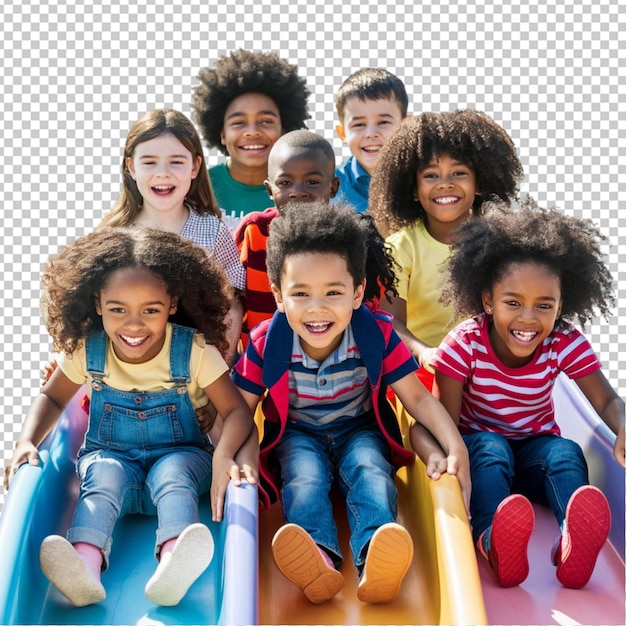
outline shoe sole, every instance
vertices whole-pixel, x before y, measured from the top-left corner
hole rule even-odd
[[[405,528],[395,523],[384,525],[377,529],[371,539],[361,581],[357,590],[357,596],[361,601],[374,604],[391,602],[398,594],[401,584],[411,564],[413,557],[413,543],[409,533]]]
[[[606,541],[609,533],[611,520],[609,505],[603,493],[595,487],[585,486],[577,490],[572,496],[566,510],[566,516],[565,533],[562,540],[560,562],[557,566],[556,574],[557,578],[564,586],[577,589],[586,585],[592,574],[599,552]]]
[[[81,607],[97,603],[105,599],[106,593],[100,581],[96,581],[70,542],[60,536],[53,535],[45,538],[41,544],[39,557],[42,571],[48,580],[76,607]]]
[[[275,562],[282,574],[303,591],[305,595],[312,603],[319,604],[332,598],[343,588],[344,582],[343,576],[338,571],[327,564],[311,536],[300,526],[293,524],[286,524],[277,531],[272,541],[272,551]]]
[[[155,573],[145,586],[145,597],[155,604],[162,606],[175,606],[182,600],[191,586],[209,566],[214,553],[214,542],[210,530],[203,524],[197,523],[189,526],[181,533],[176,542],[167,563],[159,564]]]
[[[491,533],[491,547],[489,551],[489,560],[501,587],[512,587],[520,584],[527,578],[529,571],[529,565],[527,551],[535,520],[533,507],[527,499],[520,495],[513,495],[502,501],[497,509],[492,522]]]

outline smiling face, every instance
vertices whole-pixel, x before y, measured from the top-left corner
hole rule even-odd
[[[236,179],[240,170],[260,170],[262,173],[261,184],[267,175],[267,163],[272,146],[282,134],[282,127],[280,113],[277,106],[273,100],[267,96],[257,93],[246,93],[234,99],[227,107],[224,118],[224,126],[221,133],[221,142],[226,148],[230,159],[229,166],[231,175]]]
[[[138,188],[143,200],[143,211],[162,213],[183,210],[185,198],[191,186],[192,181],[197,175],[203,159],[199,156],[194,160],[192,153],[173,135],[168,133],[138,144],[135,149],[132,156],[126,158],[126,165]]]
[[[562,305],[560,279],[550,268],[543,264],[534,262],[521,262],[511,264],[503,278],[494,284],[492,291],[483,293],[483,304],[486,314],[494,316],[490,331],[490,337],[492,348],[502,363],[510,367],[520,367],[530,362],[539,346],[552,331],[561,312]]]
[[[123,268],[112,273],[99,293],[96,303],[96,311],[102,318],[104,329],[112,343],[115,354],[120,360],[130,363],[143,363],[155,357],[163,347],[165,339],[165,329],[169,316],[176,311],[176,301],[168,294],[165,283],[155,274],[143,268]]]
[[[363,299],[364,282],[356,287],[352,277],[348,270],[346,260],[337,254],[323,253],[299,253],[286,257],[282,272],[280,288],[272,283],[272,288],[277,304],[278,310],[285,313],[290,326],[300,337],[302,347],[306,354],[318,361],[322,361],[327,357],[340,345],[344,332],[351,320],[353,311],[359,307]]]
[[[472,168],[446,154],[442,154],[432,159],[430,163],[417,172],[415,200],[419,201],[426,214],[425,224],[427,229],[434,238],[444,243],[450,243],[452,232],[462,223],[468,219],[476,195],[479,191],[476,185],[476,177]]]
[[[353,96],[345,102],[343,124],[336,125],[336,131],[343,142],[347,144],[351,153],[369,174],[373,174],[381,148],[396,131],[404,119],[399,105],[396,100],[391,98],[371,99],[362,100]]]
[[[336,195],[339,185],[339,179],[335,177],[335,165],[320,149],[300,148],[285,146],[276,151],[277,145],[270,155],[268,166],[268,178],[265,183],[269,196],[274,200],[275,206],[279,209],[289,202],[294,201],[306,202],[320,200],[328,201]]]

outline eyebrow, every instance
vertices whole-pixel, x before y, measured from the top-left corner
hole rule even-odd
[[[394,115],[389,113],[378,113],[380,114],[375,114],[374,118],[375,117],[394,118]],[[363,119],[367,117],[366,115],[358,115],[360,116],[355,116],[351,118],[350,117],[351,121],[358,121]]]
[[[346,287],[346,283],[344,283],[340,281],[334,281],[336,282],[332,282],[324,284],[324,287],[328,288],[329,287],[335,287],[339,286],[342,287]],[[310,285],[303,283],[294,283],[290,285],[287,286],[291,289],[298,288],[308,288]]]
[[[127,303],[120,301],[115,300],[113,299],[109,299],[104,302],[105,305],[122,305],[126,307]],[[165,303],[157,300],[158,301],[154,301],[143,303],[141,307],[159,305],[165,306]]]
[[[276,112],[269,110],[262,110],[255,113],[255,115],[265,115],[274,117],[279,118]],[[242,111],[235,111],[228,115],[225,119],[228,120],[234,117],[247,115]]]
[[[502,296],[511,297],[515,297],[520,298],[522,294],[520,294],[516,292],[503,292]],[[555,302],[558,300],[557,299],[551,296],[539,296],[538,300]]]
[[[172,154],[174,155],[169,155],[165,158],[169,158],[188,159],[190,155],[181,154]],[[152,159],[159,158],[159,155],[141,155],[139,158],[140,160],[145,159]]]
[[[302,174],[304,177],[313,176],[324,176],[324,172],[320,170],[315,170],[311,171],[305,172]],[[295,175],[290,173],[285,172],[281,172],[275,176],[275,179],[286,178],[291,178]]]

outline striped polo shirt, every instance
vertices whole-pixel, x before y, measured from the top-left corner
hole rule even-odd
[[[437,371],[464,383],[459,425],[462,434],[483,431],[495,432],[511,438],[519,439],[538,434],[561,434],[555,419],[552,392],[556,377],[562,372],[572,379],[584,377],[598,370],[601,365],[590,344],[569,321],[559,320],[550,334],[537,349],[530,363],[522,367],[513,368],[503,365],[494,352],[489,339],[489,318],[483,314],[461,323],[446,336],[438,350],[433,365]]]
[[[293,344],[289,374],[289,415],[291,419],[317,426],[327,425],[342,417],[347,418],[356,417],[371,410],[371,392],[366,369],[356,345],[351,327],[349,325],[344,332],[340,346],[321,363],[307,355],[302,348],[299,336],[293,333]]]

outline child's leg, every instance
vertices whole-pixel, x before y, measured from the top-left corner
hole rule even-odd
[[[561,536],[557,538],[553,551],[553,560],[557,568],[557,579],[567,587],[580,588],[587,583],[593,571],[598,554],[605,542],[610,528],[610,510],[605,497],[599,490],[588,485],[588,469],[582,450],[576,442],[561,437],[548,435],[529,438],[515,451],[520,480],[520,488],[532,498],[540,502],[548,502],[556,517],[561,529]]]
[[[480,432],[462,436],[469,452],[472,486],[472,492],[470,502],[470,508],[473,538],[475,543],[491,525],[495,512],[502,501],[511,494],[515,468],[513,453],[509,444],[503,436],[495,433]]]
[[[113,530],[120,515],[136,510],[138,505],[138,495],[143,485],[145,477],[143,470],[112,452],[106,451],[100,451],[87,454],[79,459],[77,467],[80,484],[80,491],[71,527],[67,533],[67,538],[72,545],[85,543],[101,547],[103,558],[103,570],[107,570]]]
[[[157,605],[170,606],[178,604],[191,586],[205,570],[212,560],[214,549],[213,539],[208,528],[199,522],[198,496],[210,487],[212,457],[207,451],[197,448],[184,448],[162,456],[152,467],[147,477],[146,484],[151,499],[157,510],[158,520],[157,539],[155,554],[160,561],[154,574],[148,582],[145,589],[146,597]]]
[[[344,438],[337,436],[338,474],[340,487],[346,498],[346,509],[351,530],[351,546],[355,563],[361,574],[361,579],[357,593],[360,600],[372,603],[382,603],[394,600],[413,559],[413,542],[407,530],[395,523],[397,511],[397,491],[393,482],[395,471],[389,459],[388,445],[377,427],[356,429]]]
[[[100,580],[100,570],[103,560],[101,549],[88,543],[79,543],[74,546],[61,536],[52,535],[45,538],[40,548],[40,564],[44,574],[68,599],[74,606],[81,607],[101,601],[107,596]]]
[[[464,440],[468,448],[472,478],[472,492],[470,504],[473,537],[481,553],[488,559],[500,586],[507,587],[518,585],[526,579],[529,569],[527,554],[528,545],[534,525],[534,514],[531,503],[522,495],[510,495],[516,469],[514,454],[510,444],[504,437],[498,434],[482,432],[464,436]]]
[[[334,477],[334,467],[328,456],[327,434],[321,433],[315,435],[309,432],[302,432],[294,428],[284,436],[277,447],[277,454],[280,461],[282,481],[281,500],[285,522],[302,527],[310,534],[315,543],[331,555],[336,565],[340,566],[342,559],[332,507],[330,492]]]
[[[342,561],[329,493],[333,480],[334,468],[328,457],[327,433],[316,434],[302,431],[295,427],[287,432],[277,447],[277,453],[280,460],[283,483],[281,493],[284,520],[288,523],[277,531],[272,543],[272,549],[275,561],[281,572],[292,582],[300,588],[311,602],[321,603],[335,596],[343,586],[343,576],[335,569]]]

